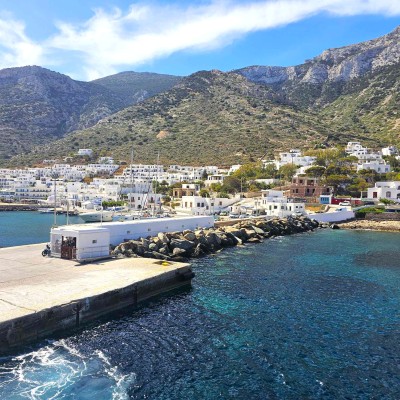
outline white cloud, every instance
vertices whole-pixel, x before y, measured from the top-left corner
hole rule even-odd
[[[0,68],[5,68],[17,66],[31,65],[35,64],[40,66],[44,61],[44,50],[42,46],[36,43],[27,37],[25,33],[25,27],[22,22],[14,20],[10,16],[4,15],[0,19]]]
[[[93,17],[80,25],[76,25],[60,21],[56,23],[57,33],[42,44],[45,50],[52,53],[55,60],[62,58],[67,59],[73,54],[74,59],[79,59],[82,65],[80,74],[90,79],[114,73],[123,68],[133,68],[180,51],[205,51],[219,48],[250,32],[268,29],[288,24],[323,12],[338,15],[375,14],[400,15],[400,0],[273,0],[267,1],[255,0],[251,1],[215,0],[206,4],[194,6],[160,5],[145,2],[132,4],[128,11],[124,12],[117,8],[109,12],[99,9],[94,10]],[[21,62],[30,63],[43,57],[43,48],[29,40],[24,33],[24,26],[13,21],[14,31],[7,27],[4,34],[12,37],[7,40],[18,44],[6,47],[9,53],[4,53],[14,63]],[[0,24],[0,32],[4,30]]]

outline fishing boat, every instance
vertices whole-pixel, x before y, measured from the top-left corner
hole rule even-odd
[[[92,210],[94,211],[83,212],[79,213],[79,217],[86,222],[109,222],[113,221],[113,216],[114,218],[115,211],[109,210],[105,210],[102,209],[98,210]]]

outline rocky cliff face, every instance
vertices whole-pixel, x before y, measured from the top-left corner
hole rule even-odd
[[[123,73],[91,82],[84,82],[76,81],[65,75],[36,66],[19,67],[0,70],[0,160],[28,150],[34,145],[43,144],[61,137],[70,132],[92,126],[102,119],[130,105],[142,101],[148,97],[173,86],[181,78],[154,74]]]
[[[281,95],[282,100],[306,106],[324,104],[328,101],[332,101],[334,98],[322,99],[314,93],[313,99],[301,97],[297,92],[298,88],[303,91],[305,86],[315,86],[321,92],[323,86],[343,86],[348,82],[379,71],[384,67],[391,66],[400,63],[400,26],[392,32],[380,38],[357,44],[340,48],[326,50],[320,55],[298,66],[286,67],[253,66],[234,71],[244,76],[251,81],[271,86]],[[336,90],[336,95],[342,93]]]
[[[36,66],[25,67],[0,70],[0,141],[1,147],[0,156],[7,157],[30,148],[33,144],[38,144],[61,137],[66,133],[93,125],[100,119],[117,111],[123,107],[123,102],[114,94],[105,88],[98,85],[75,81],[67,76]]]

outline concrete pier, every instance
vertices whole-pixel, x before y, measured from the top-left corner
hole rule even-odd
[[[189,264],[162,261],[151,259],[135,258],[111,259],[85,264],[80,264],[74,261],[57,258],[42,257],[41,252],[46,244],[31,245],[0,249],[0,354],[5,353],[19,346],[48,336],[54,333],[73,328],[114,311],[130,306],[134,307],[140,302],[158,294],[189,284],[193,275]]]

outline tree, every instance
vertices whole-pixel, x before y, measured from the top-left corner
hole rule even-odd
[[[361,192],[365,192],[369,186],[368,182],[363,178],[357,177],[356,177],[350,185],[348,185],[346,189],[349,194],[355,197],[361,197]]]
[[[223,192],[231,193],[235,193],[241,190],[242,184],[241,185],[241,180],[236,177],[232,176],[227,176],[224,180],[220,191]]]
[[[346,154],[343,149],[339,148],[331,148],[327,149],[308,150],[303,154],[316,157],[315,165],[323,166],[327,167],[330,164],[335,163],[338,159],[342,157],[346,157]]]
[[[210,189],[214,192],[220,192],[222,187],[222,184],[220,183],[213,183],[210,185]]]
[[[209,191],[205,189],[201,189],[199,192],[199,195],[202,197],[210,197]]]
[[[334,188],[334,193],[337,193],[342,192],[345,187],[352,180],[346,175],[330,175],[325,177],[325,183],[329,186],[333,186]]]
[[[282,166],[281,166],[279,170],[279,175],[283,176],[285,180],[290,181],[291,181],[297,170],[297,166],[292,164],[286,164]]]
[[[203,170],[201,179],[203,180],[207,180],[208,176],[208,174],[206,170]]]
[[[259,162],[247,163],[242,165],[238,170],[234,172],[231,176],[241,179],[255,178],[257,175],[262,169],[262,164],[260,160]]]
[[[325,167],[316,165],[309,168],[305,171],[308,176],[316,178],[321,178],[324,174],[326,170],[326,168]]]

